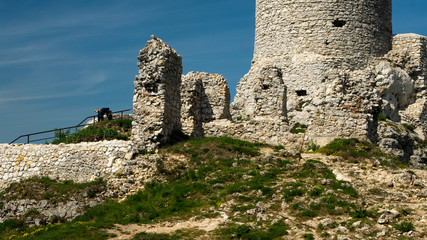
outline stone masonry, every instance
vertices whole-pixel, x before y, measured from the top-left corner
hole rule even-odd
[[[110,177],[136,165],[134,155],[138,149],[153,150],[173,140],[174,134],[182,131],[191,136],[227,136],[252,141],[284,145],[288,151],[298,152],[306,149],[309,143],[324,145],[336,138],[356,138],[368,140],[378,145],[384,151],[408,160],[419,168],[427,167],[427,148],[419,143],[427,138],[427,37],[414,34],[403,34],[392,36],[391,21],[391,0],[327,1],[305,0],[256,0],[256,28],[254,54],[251,68],[238,84],[236,97],[230,108],[230,92],[225,78],[218,74],[192,73],[182,76],[182,60],[180,55],[160,39],[153,36],[139,53],[138,72],[134,84],[132,141],[117,141],[60,145],[0,145],[0,189],[4,188],[8,183],[37,176],[46,176],[59,179],[69,179],[80,182],[89,181],[99,177]],[[297,127],[305,129],[300,133],[292,132]],[[387,121],[378,121],[382,114],[386,117]],[[404,124],[413,125],[414,130],[408,129]]]
[[[239,118],[252,121],[273,119],[282,116],[283,125],[307,124],[306,138],[318,144],[324,145],[334,139],[354,137],[378,142],[377,121],[379,114],[384,114],[392,121],[412,124],[424,140],[426,133],[426,60],[426,38],[415,34],[399,35],[392,37],[391,13],[392,0],[331,1],[267,0],[256,0],[256,25],[254,55],[250,72],[242,78],[237,87],[237,93],[231,108],[234,121]],[[281,74],[282,82],[274,87],[260,86],[259,82],[269,78],[270,72],[264,69],[277,69]],[[268,111],[270,105],[277,107],[275,111]],[[284,95],[276,89],[286,89]],[[277,104],[283,102],[284,108]]]
[[[203,123],[207,123],[213,121],[223,119],[231,120],[230,107],[230,91],[227,82],[223,76],[217,74],[199,73],[191,72],[182,77],[181,95],[182,111],[181,117],[183,132],[191,136],[197,137],[204,136],[203,127]]]
[[[106,178],[117,173],[123,172],[126,161],[131,160],[136,152],[135,148],[131,142],[114,140],[115,141],[108,141],[89,143],[49,145],[29,144],[1,144],[0,147],[0,177],[0,190],[4,188],[11,182],[15,182],[34,177],[46,176],[53,179],[66,180],[72,180],[76,182],[87,182],[92,181],[98,178]]]
[[[149,40],[144,49],[141,50],[138,59],[139,76],[138,74],[134,83],[135,87],[133,105],[133,112],[134,116],[132,134],[132,141],[136,143],[139,148],[152,150],[163,144],[170,142],[174,134],[181,131],[181,109],[180,94],[182,67],[182,58],[177,52],[161,40],[152,35],[150,42]]]

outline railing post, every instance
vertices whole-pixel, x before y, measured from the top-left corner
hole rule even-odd
[[[27,135],[27,144],[29,144],[29,141],[30,135]]]

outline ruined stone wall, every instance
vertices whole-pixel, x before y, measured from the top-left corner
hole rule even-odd
[[[181,118],[184,133],[193,136],[204,136],[202,125],[205,123],[221,119],[231,119],[230,108],[230,91],[226,80],[223,76],[216,74],[211,74],[202,72],[198,73],[191,72],[182,77],[181,96],[182,109]]]
[[[182,104],[181,113],[182,131],[186,134],[193,137],[203,137],[202,114],[202,82],[200,78],[182,77],[181,94],[181,106]]]
[[[244,119],[256,119],[263,120],[267,119],[284,122],[287,117],[287,89],[283,81],[283,74],[281,68],[271,67],[266,67],[264,68],[259,68],[251,69],[251,72],[246,75],[239,83],[238,88],[238,95],[235,99],[233,107],[235,111],[233,113],[235,120]],[[239,107],[243,108],[239,111]]]
[[[135,87],[133,105],[133,112],[134,116],[133,120],[132,139],[140,148],[152,150],[161,144],[170,142],[172,137],[176,132],[181,131],[181,124],[180,117],[181,107],[180,94],[182,67],[182,60],[180,55],[173,49],[161,40],[152,35],[152,38],[140,52],[138,66],[139,72],[134,83]]]
[[[415,34],[400,34],[393,37],[393,49],[387,56],[397,68],[399,68],[406,72],[411,79],[412,80],[413,90],[409,104],[399,108],[399,115],[400,119],[417,127],[417,132],[424,140],[427,136],[427,37]]]
[[[19,181],[30,178],[44,176],[54,179],[67,180],[73,180],[76,182],[89,182],[101,177],[105,178],[118,172],[122,171],[126,161],[131,159],[136,150],[130,141],[108,141],[89,143],[50,145],[20,144],[0,144],[0,189],[5,188],[9,183]]]

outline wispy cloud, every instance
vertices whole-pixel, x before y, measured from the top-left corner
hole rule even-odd
[[[107,74],[102,72],[91,74],[87,76],[73,82],[71,84],[67,82],[58,82],[55,84],[49,84],[49,87],[44,86],[36,83],[29,87],[23,88],[17,85],[9,87],[7,91],[0,91],[0,104],[4,104],[14,102],[22,102],[27,101],[27,102],[39,100],[56,99],[88,95],[94,95],[102,92],[102,88],[96,88],[101,84],[107,80]],[[65,88],[68,91],[64,91]]]
[[[27,58],[13,59],[0,61],[0,66],[11,65],[16,64],[20,64],[34,62],[44,61],[49,60],[53,60],[58,58],[51,56],[41,56],[39,57],[31,57]]]

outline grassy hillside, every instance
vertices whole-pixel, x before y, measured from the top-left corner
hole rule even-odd
[[[272,239],[336,239],[340,236],[350,239],[357,235],[362,239],[376,239],[380,231],[376,226],[381,215],[379,211],[381,206],[372,204],[369,196],[349,182],[337,179],[330,166],[319,160],[302,158],[288,155],[283,148],[248,142],[222,137],[224,138],[211,138],[193,139],[163,148],[159,152],[158,173],[165,181],[150,182],[145,185],[145,189],[121,202],[108,200],[103,204],[90,209],[82,216],[69,223],[56,223],[30,228],[15,219],[0,224],[0,239],[110,239],[126,233],[126,226],[147,229],[136,234],[129,234],[131,239]],[[360,146],[357,151],[348,147],[336,147],[337,142],[318,151],[332,155],[350,154],[352,164],[366,163],[370,157],[385,157],[365,143],[360,143],[356,140],[351,140],[352,146]],[[410,209],[400,209],[401,216],[390,221],[391,229],[385,231],[385,236],[391,239],[413,239],[403,234],[417,230],[412,222]],[[218,223],[214,229],[208,231],[196,226],[199,222],[216,219]],[[154,230],[177,224],[189,223],[189,227],[167,232]],[[180,162],[171,162],[171,156],[181,156],[184,160]],[[367,230],[359,231],[359,226],[366,226]],[[347,140],[342,144],[350,144]],[[122,224],[123,228],[115,224]]]

